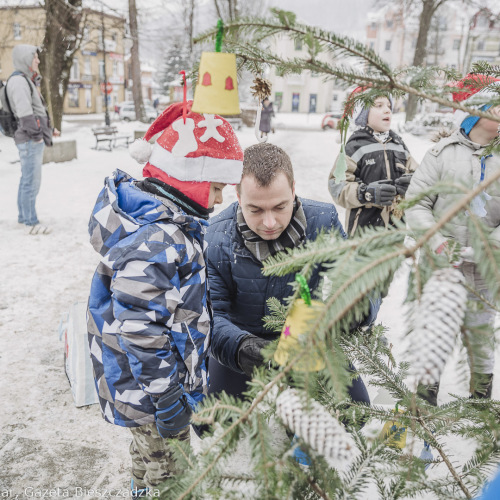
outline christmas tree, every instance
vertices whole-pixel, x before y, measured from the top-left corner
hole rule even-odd
[[[488,240],[490,230],[470,208],[475,199],[500,179],[500,170],[475,187],[439,183],[429,191],[456,195],[448,210],[429,231],[413,234],[400,222],[391,230],[371,228],[346,241],[328,233],[302,247],[277,254],[266,261],[264,274],[309,276],[314,266],[323,265],[329,292],[313,299],[319,303],[301,335],[286,348],[287,356],[275,362],[276,344],[266,350],[269,363],[257,369],[244,402],[224,394],[206,399],[193,417],[193,423],[207,425],[200,453],[195,453],[187,443],[175,442],[177,463],[184,474],[165,486],[164,498],[355,499],[365,497],[367,488],[376,488],[381,499],[411,498],[421,493],[433,493],[437,499],[474,498],[500,463],[500,401],[455,397],[447,404],[432,407],[417,391],[418,384],[430,385],[437,382],[453,349],[468,335],[480,335],[484,327],[467,324],[467,286],[460,272],[452,266],[460,249],[450,243],[448,252],[435,254],[428,242],[458,214],[469,209],[468,225],[478,269],[498,302],[500,291],[500,250]],[[236,53],[241,66],[260,76],[265,65],[272,65],[280,75],[308,70],[352,84],[369,87],[373,90],[355,97],[369,104],[380,93],[411,94],[498,121],[492,114],[449,101],[450,88],[442,84],[462,77],[449,70],[432,67],[394,71],[372,51],[357,41],[296,23],[293,13],[275,10],[271,19],[243,19],[226,24],[226,50]],[[365,331],[351,329],[368,313],[370,297],[385,296],[396,272],[402,265],[410,267],[407,297],[407,329],[414,346],[403,363],[396,364],[389,349],[382,340],[383,324]],[[354,363],[359,373],[390,393],[397,403],[395,407],[355,404],[348,400],[346,388],[352,377],[348,364]],[[285,59],[267,50],[265,40],[283,32],[309,48],[305,58]],[[272,315],[264,319],[274,330],[283,332],[280,342],[289,342],[286,320],[303,289],[298,279],[295,294],[284,304],[271,300]],[[425,471],[429,463],[404,441],[411,434],[413,442],[427,442],[434,451],[433,463],[445,466],[447,473],[436,478]],[[227,465],[242,439],[249,440],[252,467],[248,470],[229,473]],[[475,441],[475,453],[466,462],[450,455],[445,442],[451,435]],[[472,71],[499,77],[500,70],[480,61]],[[386,431],[371,435],[366,430],[372,421],[386,422]],[[304,359],[322,360],[320,369],[304,369]],[[307,455],[307,466],[298,462],[293,456],[298,448]],[[283,441],[278,447],[272,439],[277,427],[282,429]],[[401,210],[414,206],[419,199],[403,201]],[[498,139],[489,146],[489,151],[498,154]],[[462,348],[466,351],[473,348],[465,341]],[[215,31],[204,34],[202,39],[215,35]]]

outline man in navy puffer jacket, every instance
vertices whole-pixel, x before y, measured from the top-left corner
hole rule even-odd
[[[233,204],[211,220],[206,237],[208,245],[207,262],[214,319],[209,367],[210,386],[209,393],[223,392],[237,396],[243,393],[255,367],[263,363],[261,351],[267,343],[276,339],[279,335],[265,329],[262,318],[270,312],[265,301],[272,296],[282,300],[294,293],[289,283],[295,280],[293,276],[263,276],[262,269],[264,259],[282,250],[302,245],[306,241],[315,239],[320,231],[336,230],[346,237],[335,208],[332,204],[303,199],[296,197],[294,176],[290,158],[283,150],[273,144],[261,143],[247,148],[244,153],[243,174],[241,184],[237,186],[238,203]],[[360,377],[354,380],[349,392],[353,400],[369,402],[368,394]],[[320,285],[320,268],[316,268],[308,282],[312,292]],[[368,323],[376,317],[377,307],[373,306],[370,316],[364,323]]]

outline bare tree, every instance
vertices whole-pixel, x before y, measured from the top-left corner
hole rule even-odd
[[[133,85],[132,91],[136,115],[136,118],[143,122],[147,122],[144,110],[143,99],[142,94],[141,73],[139,55],[139,43],[137,17],[137,9],[135,0],[129,0],[129,14],[130,34],[132,39],[131,56],[131,66]]]
[[[70,70],[73,63],[73,58],[81,43],[82,0],[45,0],[44,7],[46,14],[46,27],[43,44],[43,49],[40,55],[40,70],[44,78],[42,82],[42,91],[55,127],[61,129],[61,124],[63,112],[63,104],[70,76]]]
[[[422,7],[419,19],[419,28],[414,56],[412,65],[417,67],[425,65],[427,50],[428,37],[431,26],[432,19],[438,8],[445,4],[449,0],[420,0]],[[415,116],[417,108],[417,98],[413,94],[409,96],[406,111],[406,121],[411,121]]]

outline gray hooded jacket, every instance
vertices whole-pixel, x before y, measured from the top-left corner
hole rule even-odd
[[[21,75],[15,75],[10,78],[6,89],[11,109],[13,113],[19,121],[19,125],[14,138],[16,144],[28,142],[29,140],[38,141],[43,140],[47,146],[52,146],[52,129],[48,115],[40,94],[36,86],[32,81],[33,72],[30,68],[37,49],[35,46],[22,44],[14,47],[13,52],[13,62],[15,70],[23,73],[28,79]]]

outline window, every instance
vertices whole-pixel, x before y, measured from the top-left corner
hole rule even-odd
[[[85,96],[86,108],[88,108],[88,109],[92,108],[92,89],[86,88],[85,91]]]
[[[274,103],[278,111],[279,111],[282,105],[283,97],[283,93],[281,92],[275,92],[275,98]]]
[[[82,38],[85,42],[89,41],[90,36],[89,31],[90,30],[86,27],[84,27],[83,32]]]
[[[102,82],[104,79],[104,61],[100,60],[99,61],[99,78]]]
[[[388,28],[392,28],[393,26],[393,20],[391,19],[392,20],[387,20],[386,23],[386,27]]]
[[[294,47],[296,51],[298,51],[302,50],[302,41],[298,39],[297,38],[294,42]]]
[[[68,96],[68,106],[72,108],[78,108],[79,106],[79,88],[69,88],[69,86],[67,90]]]
[[[484,46],[485,44],[484,40],[479,40],[477,43],[477,50],[484,50]]]
[[[371,29],[375,29],[377,28],[377,24],[376,22],[372,22],[371,25]]]
[[[333,101],[338,101],[338,96],[337,94],[333,94]]]
[[[117,33],[115,32],[114,31],[111,35],[111,39],[116,42],[117,38]]]
[[[86,75],[91,75],[92,73],[91,65],[91,61],[90,57],[86,57],[84,60],[84,71]]]
[[[369,48],[372,50],[374,50],[375,44],[374,40],[373,42],[372,40],[369,45]]]
[[[461,43],[460,39],[456,39],[454,40],[453,41],[453,50],[459,50],[460,48]]]
[[[388,39],[385,43],[385,50],[388,51],[390,50],[391,46],[391,41],[389,40]]]
[[[14,22],[13,27],[14,40],[21,40],[21,26],[19,23],[15,23]]]
[[[299,111],[300,97],[300,93],[293,93],[292,96],[292,112],[297,112]]]
[[[118,62],[118,75],[121,77],[125,76],[124,75],[124,66],[122,61]]]
[[[73,59],[73,64],[70,71],[70,80],[78,80],[80,79],[79,62],[77,58]]]
[[[113,61],[113,66],[112,73],[114,77],[117,77],[118,75],[118,61],[114,60]]]

